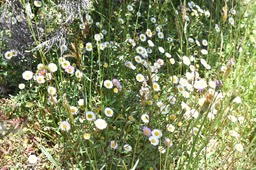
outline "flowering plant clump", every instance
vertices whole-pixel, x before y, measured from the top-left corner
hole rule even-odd
[[[32,56],[31,67],[26,68],[19,73],[21,78],[17,85],[19,92],[14,99],[18,103],[17,116],[27,117],[30,122],[37,122],[38,134],[50,140],[54,148],[50,151],[45,150],[46,146],[38,145],[51,164],[57,168],[100,169],[117,167],[117,169],[196,169],[203,166],[207,169],[216,169],[225,162],[224,169],[228,169],[232,160],[239,160],[246,155],[246,139],[242,134],[244,129],[252,124],[250,119],[253,115],[245,115],[238,111],[246,107],[242,96],[235,92],[231,94],[228,87],[237,62],[241,62],[239,56],[243,55],[242,50],[233,53],[239,46],[228,41],[235,36],[237,42],[241,41],[232,30],[239,26],[237,19],[243,16],[240,10],[235,9],[242,4],[226,1],[218,5],[212,2],[185,1],[181,3],[168,1],[110,1],[98,0],[94,2],[88,0],[59,2],[45,1],[21,2],[22,14],[16,13],[9,14],[16,22],[25,22],[33,38],[33,43],[28,43],[21,49],[7,49],[2,56],[6,62],[10,62],[20,55],[26,60],[27,55]],[[31,165],[36,166],[39,158],[34,154],[29,156],[28,161]],[[239,27],[241,34],[246,35],[243,29]],[[25,54],[24,47],[29,53]],[[233,165],[239,167],[244,165]],[[23,20],[19,21],[20,16]],[[55,155],[58,150],[59,154]]]

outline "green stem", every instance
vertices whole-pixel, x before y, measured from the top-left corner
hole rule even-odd
[[[132,165],[131,163],[132,166],[130,167],[134,167],[134,163],[136,154],[137,148],[140,138],[140,136],[139,136],[136,141],[136,143],[134,149],[132,161]]]

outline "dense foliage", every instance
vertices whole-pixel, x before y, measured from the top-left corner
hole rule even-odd
[[[8,117],[17,117],[25,119],[33,137],[29,142],[35,147],[13,167],[20,168],[34,167],[52,169],[76,168],[81,169],[196,169],[200,168],[207,169],[251,169],[255,150],[255,139],[253,135],[255,131],[255,113],[246,101],[256,96],[249,87],[254,84],[243,84],[240,71],[253,67],[254,62],[246,68],[240,67],[246,62],[255,61],[255,31],[253,6],[244,1],[238,2],[233,0],[209,1],[171,1],[118,0],[108,1],[104,0],[56,1],[41,0],[27,1],[18,1],[14,0],[5,2],[1,7],[1,56],[0,61],[1,71],[1,88],[18,93],[11,99],[15,103],[11,108],[5,107]]]

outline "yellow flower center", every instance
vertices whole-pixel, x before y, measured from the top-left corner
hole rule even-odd
[[[67,130],[65,129],[67,129],[67,125],[65,124],[62,125],[63,129]]]
[[[155,136],[159,136],[159,132],[155,132]]]

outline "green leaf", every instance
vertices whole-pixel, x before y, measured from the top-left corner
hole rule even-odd
[[[42,152],[47,158],[57,169],[61,169],[59,165],[58,164],[51,155],[46,149],[46,147],[45,149],[42,145],[38,144],[40,149],[41,149]]]

